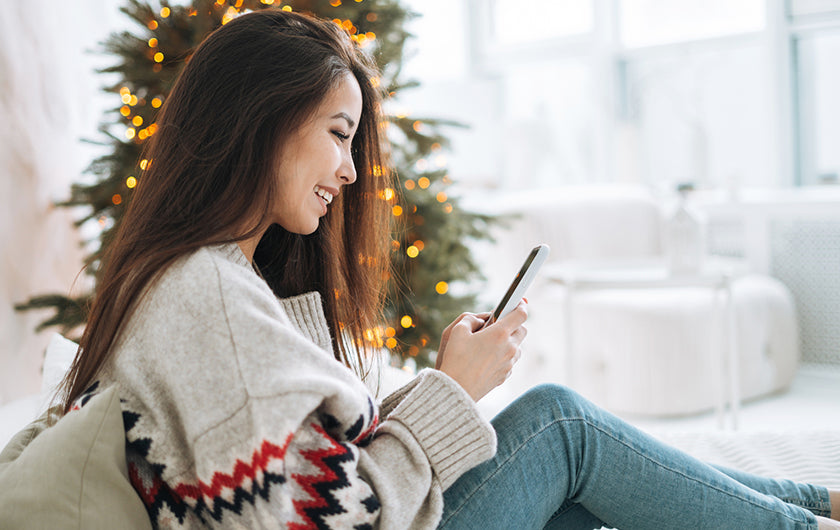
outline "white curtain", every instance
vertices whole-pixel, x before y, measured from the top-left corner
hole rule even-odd
[[[2,253],[0,264],[0,405],[40,389],[41,358],[52,331],[35,334],[34,328],[48,312],[16,312],[12,306],[37,294],[69,292],[82,266],[81,237],[72,225],[79,213],[53,207],[53,201],[68,198],[70,184],[80,179],[86,165],[104,150],[81,143],[81,138],[100,139],[96,129],[105,108],[117,104],[99,91],[105,80],[93,70],[109,63],[109,58],[91,53],[122,18],[117,11],[118,2],[106,0],[84,0],[75,2],[36,3],[4,1],[0,4],[0,197],[4,203],[0,211],[0,246]],[[85,277],[79,276],[75,289],[87,288]]]

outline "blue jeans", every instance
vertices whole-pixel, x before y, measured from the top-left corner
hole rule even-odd
[[[660,442],[585,400],[573,391],[560,386],[542,384],[522,396],[493,419],[498,438],[497,456],[469,471],[443,493],[445,505],[440,529],[595,529],[604,526],[625,529],[817,529],[814,514],[829,517],[831,508],[826,488],[762,478],[727,469],[712,467]]]

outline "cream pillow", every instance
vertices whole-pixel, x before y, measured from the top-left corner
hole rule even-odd
[[[112,387],[93,397],[85,406],[62,417],[54,426],[46,428],[49,412],[16,435],[0,455],[0,527],[5,530],[49,528],[108,529],[151,529],[150,521],[142,501],[128,480],[125,452],[125,435],[119,398],[116,388]]]

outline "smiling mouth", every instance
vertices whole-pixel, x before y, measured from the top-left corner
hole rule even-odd
[[[329,192],[323,189],[316,185],[314,189],[315,193],[323,199],[328,206],[332,201],[334,196]]]

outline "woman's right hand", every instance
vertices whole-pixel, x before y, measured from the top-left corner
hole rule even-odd
[[[491,390],[502,383],[509,377],[513,367],[521,355],[521,344],[527,333],[524,323],[527,319],[527,302],[523,299],[512,312],[482,330],[488,315],[463,314],[444,330],[436,367],[459,383],[476,402]]]

